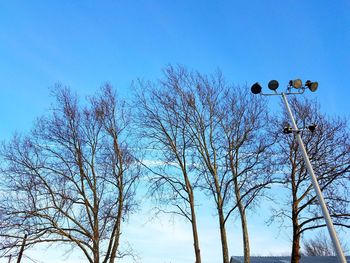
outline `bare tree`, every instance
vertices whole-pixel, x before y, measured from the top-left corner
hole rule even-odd
[[[181,67],[177,69],[170,67],[166,70],[168,80],[173,89],[177,89],[181,99],[182,112],[185,112],[184,119],[188,128],[188,135],[193,145],[193,154],[192,154],[196,169],[201,178],[201,186],[211,197],[215,203],[219,222],[223,262],[228,263],[229,259],[228,246],[226,230],[226,213],[225,208],[229,199],[231,190],[229,177],[225,165],[225,151],[222,144],[222,134],[220,128],[220,122],[223,116],[224,110],[222,106],[227,90],[226,84],[223,79],[221,73],[211,77],[206,76],[199,73],[191,73]]]
[[[224,169],[225,156],[224,151],[218,140],[219,122],[220,114],[218,101],[223,102],[220,98],[224,96],[221,76],[210,81],[206,76],[197,73],[193,73],[182,67],[175,68],[169,65],[164,71],[165,78],[159,82],[159,89],[153,89],[150,98],[141,103],[144,114],[140,116],[146,120],[144,124],[147,129],[145,132],[150,141],[155,141],[158,150],[162,152],[163,171],[157,173],[155,188],[160,192],[164,186],[172,190],[165,196],[172,205],[178,209],[173,212],[183,215],[192,222],[194,240],[196,231],[194,227],[195,220],[191,219],[194,215],[193,190],[197,182],[196,178],[200,178],[200,186],[215,200],[219,221],[223,258],[223,263],[228,263],[229,259],[225,223],[225,214],[224,207],[227,200],[223,195],[225,191],[229,192],[228,176]]]
[[[195,176],[193,172],[191,157],[191,140],[188,136],[188,124],[184,121],[186,112],[182,107],[190,107],[187,105],[183,105],[182,94],[167,80],[153,85],[150,83],[140,82],[141,90],[138,95],[137,104],[138,111],[137,116],[140,133],[140,138],[143,139],[149,150],[149,156],[151,163],[143,163],[151,173],[151,179],[150,194],[155,198],[158,203],[157,207],[158,211],[182,216],[191,223],[195,258],[195,263],[201,263],[201,258],[195,208],[195,195],[194,190],[196,182]]]
[[[270,129],[266,101],[251,94],[246,87],[232,87],[226,96],[224,106],[226,113],[221,121],[224,136],[224,144],[227,154],[227,165],[232,177],[235,202],[227,214],[226,219],[234,211],[238,209],[242,229],[244,249],[244,263],[250,263],[250,250],[248,229],[247,216],[247,209],[253,205],[265,192],[264,190],[271,184],[273,180],[272,176],[274,172],[273,151],[274,137],[267,131]]]
[[[349,221],[350,217],[349,205],[350,201],[348,184],[350,167],[350,155],[349,134],[346,121],[336,118],[330,118],[321,113],[316,103],[306,100],[298,100],[292,97],[291,103],[292,108],[296,117],[298,127],[305,127],[314,123],[318,125],[314,132],[305,131],[301,131],[301,135],[315,172],[333,221],[335,226],[350,227]],[[304,232],[326,226],[314,191],[301,154],[295,136],[291,135],[284,135],[279,138],[280,145],[279,153],[281,163],[284,164],[283,175],[284,184],[291,192],[291,199],[289,202],[290,210],[282,208],[274,214],[291,220],[293,230],[292,259],[292,263],[298,263],[300,258],[300,238]],[[286,117],[279,122],[282,130],[282,125],[286,123]]]
[[[246,210],[271,182],[271,175],[274,167],[271,161],[273,137],[269,137],[263,129],[268,125],[266,109],[266,103],[253,97],[243,88],[233,87],[227,84],[220,72],[212,76],[208,76],[195,72],[190,72],[182,67],[174,68],[169,66],[165,71],[166,81],[163,81],[161,90],[167,90],[167,94],[158,94],[173,110],[167,113],[167,117],[162,119],[172,118],[177,120],[169,123],[173,132],[182,136],[183,140],[187,140],[190,151],[192,155],[194,167],[200,178],[200,186],[215,202],[219,222],[223,259],[224,263],[229,262],[228,244],[226,230],[226,224],[233,211],[239,210],[242,225],[244,245],[245,262],[249,262],[250,258],[249,239],[246,214]],[[187,127],[182,133],[178,132],[178,127]],[[155,107],[159,112],[159,107]]]
[[[334,249],[333,245],[331,241],[324,233],[325,232],[319,232],[315,237],[308,239],[303,242],[303,254],[309,256],[336,256],[336,253]],[[348,252],[347,251],[346,246],[341,241],[344,253]]]
[[[139,169],[127,141],[129,120],[125,105],[122,101],[118,101],[111,87],[106,85],[97,96],[91,97],[85,107],[80,106],[77,98],[68,88],[56,87],[54,93],[58,103],[48,116],[40,118],[31,133],[25,137],[17,135],[8,143],[3,144],[1,150],[2,163],[1,167],[2,181],[1,186],[0,213],[3,220],[0,230],[2,242],[1,250],[19,246],[22,235],[27,234],[26,247],[41,243],[63,243],[79,249],[90,263],[113,263],[119,257],[124,256],[120,244],[122,223],[137,206],[134,198]]]

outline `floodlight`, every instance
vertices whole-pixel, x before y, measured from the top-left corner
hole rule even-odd
[[[314,132],[316,130],[317,126],[316,124],[312,124],[308,126],[308,129],[312,132]]]
[[[302,80],[300,79],[296,79],[294,80],[290,80],[289,85],[297,89],[301,88],[303,85]]]
[[[305,87],[306,86],[311,90],[309,91],[315,92],[317,90],[318,86],[318,82],[312,82],[309,80],[308,79],[305,83]]]
[[[293,132],[292,128],[288,125],[289,126],[285,126],[283,130],[284,135],[285,134],[289,134]]]
[[[253,94],[257,94],[261,93],[262,88],[260,84],[257,82],[251,86],[251,91]]]
[[[277,80],[271,80],[268,84],[268,88],[271,90],[276,90],[279,86],[279,84]]]
[[[291,86],[297,89],[301,88],[303,86],[302,81],[301,79],[296,79],[294,80],[290,80],[290,83],[289,81],[290,86]]]

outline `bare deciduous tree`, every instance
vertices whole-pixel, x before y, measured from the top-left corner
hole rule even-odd
[[[264,190],[273,182],[272,174],[274,173],[273,150],[274,137],[269,135],[269,118],[268,118],[266,101],[251,94],[246,87],[241,88],[237,87],[230,90],[225,98],[224,108],[227,110],[221,121],[224,137],[224,146],[227,152],[227,163],[228,169],[232,175],[235,203],[229,211],[228,216],[235,210],[238,209],[242,229],[244,250],[244,263],[250,263],[250,251],[247,216],[247,209],[253,205],[265,192]]]
[[[195,207],[195,196],[194,189],[196,181],[193,172],[191,160],[191,140],[188,136],[188,124],[184,121],[186,112],[182,109],[189,105],[182,105],[183,101],[178,89],[174,88],[172,84],[166,80],[157,84],[158,88],[150,83],[140,82],[141,90],[138,96],[137,104],[138,110],[137,118],[140,129],[140,137],[143,138],[147,147],[152,153],[147,156],[153,156],[150,164],[144,164],[151,173],[151,183],[150,190],[151,196],[156,197],[158,211],[179,215],[185,218],[191,223],[194,246],[195,262],[200,263],[201,259]]]
[[[215,201],[218,215],[223,256],[223,262],[228,263],[229,259],[225,223],[225,215],[224,206],[229,196],[223,197],[224,191],[229,192],[228,175],[224,170],[225,154],[218,137],[220,112],[218,103],[223,101],[219,99],[224,96],[222,83],[214,82],[223,80],[220,76],[211,83],[206,76],[197,73],[193,73],[182,67],[175,68],[170,66],[164,70],[164,78],[159,84],[159,90],[153,90],[152,99],[142,103],[145,116],[140,117],[148,121],[144,124],[147,129],[146,134],[150,141],[155,141],[157,146],[162,152],[165,166],[162,172],[157,174],[155,187],[160,191],[165,185],[172,190],[166,196],[173,206],[177,208],[175,212],[185,216],[191,221],[195,223],[191,217],[195,214],[193,200],[193,189],[196,184],[197,178],[201,178],[199,184]],[[180,172],[180,178],[176,173],[177,168]],[[198,231],[193,229],[193,233]]]
[[[230,198],[231,186],[229,176],[225,162],[225,150],[222,143],[222,133],[220,125],[221,120],[225,111],[221,106],[227,93],[227,87],[221,74],[210,77],[197,73],[189,73],[183,74],[180,80],[178,72],[170,67],[167,72],[170,79],[176,84],[180,81],[183,88],[183,105],[185,105],[186,116],[185,120],[189,128],[189,132],[188,136],[192,139],[193,147],[194,145],[193,157],[196,164],[196,168],[202,180],[201,186],[211,197],[214,200],[218,217],[222,251],[223,263],[229,263],[228,243],[226,229],[226,224],[228,216],[226,210],[227,205]]]
[[[211,76],[189,71],[182,67],[174,68],[169,66],[165,71],[165,80],[161,82],[159,90],[149,101],[156,102],[151,111],[153,119],[147,119],[148,126],[156,124],[162,129],[150,136],[163,144],[170,138],[180,144],[172,150],[181,157],[190,153],[192,157],[191,162],[183,158],[187,163],[192,165],[197,172],[201,188],[214,200],[219,221],[220,233],[223,258],[223,262],[229,262],[228,244],[226,230],[226,224],[233,211],[239,210],[243,232],[245,259],[249,263],[249,239],[246,215],[246,210],[271,182],[271,175],[273,168],[271,161],[273,138],[266,135],[263,130],[268,124],[265,102],[252,96],[242,88],[229,86],[225,81],[221,73]],[[171,185],[176,191],[176,197],[183,196],[179,194],[179,188],[187,189],[171,177]],[[169,164],[176,158],[172,155],[165,161]],[[166,127],[167,133],[164,138],[164,127]],[[176,161],[177,166],[183,166]],[[168,108],[164,112],[163,108]]]
[[[306,100],[298,100],[293,97],[290,102],[296,118],[298,127],[302,128],[314,123],[318,125],[314,132],[305,131],[301,131],[302,138],[309,156],[329,210],[335,226],[350,227],[349,221],[350,217],[349,204],[349,189],[350,155],[349,134],[346,121],[335,118],[329,118],[320,112],[319,108],[316,103]],[[326,226],[314,191],[301,154],[295,136],[291,135],[281,135],[279,140],[281,163],[284,164],[284,184],[291,193],[291,199],[289,203],[290,210],[283,208],[275,212],[277,215],[291,220],[293,230],[292,263],[298,263],[300,258],[300,238],[305,231],[321,228]],[[283,119],[278,123],[282,130],[282,125],[286,123],[286,119]]]
[[[324,232],[320,232],[313,238],[308,239],[303,242],[303,254],[309,256],[336,256],[336,252],[335,251],[332,243],[329,237],[328,239]],[[342,243],[344,242],[341,242],[344,253],[348,252],[347,251],[345,244]]]
[[[40,243],[63,243],[79,249],[90,263],[112,263],[123,254],[120,244],[122,223],[137,206],[134,198],[139,169],[127,141],[129,120],[125,104],[117,99],[111,87],[106,85],[99,94],[90,98],[85,107],[80,106],[77,98],[68,88],[56,87],[54,94],[57,99],[57,103],[49,116],[40,118],[31,133],[27,137],[16,136],[8,143],[3,144],[1,150],[2,163],[1,168],[2,180],[1,187],[0,212],[2,221],[1,225],[2,251],[12,247],[17,248],[24,234],[28,234],[25,247]]]

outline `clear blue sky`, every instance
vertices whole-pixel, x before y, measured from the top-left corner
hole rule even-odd
[[[324,111],[343,116],[350,116],[348,103],[350,94],[348,79],[350,71],[350,1],[299,1],[295,0],[215,1],[149,0],[139,1],[32,1],[1,0],[0,5],[0,139],[8,138],[13,131],[26,131],[30,128],[34,120],[48,109],[51,101],[48,88],[59,82],[70,86],[81,94],[90,94],[107,81],[116,86],[125,97],[130,91],[130,83],[137,78],[154,79],[160,77],[162,67],[170,63],[179,64],[208,73],[220,68],[228,80],[237,84],[251,84],[256,81],[266,84],[270,79],[277,79],[283,84],[294,78],[319,80],[319,89],[317,93],[307,95],[318,99]]]

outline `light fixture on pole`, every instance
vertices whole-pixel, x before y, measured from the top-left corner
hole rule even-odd
[[[261,93],[262,89],[262,88],[258,82],[256,82],[256,83],[252,85],[251,90],[251,91],[253,94],[257,94]]]
[[[284,103],[286,107],[288,115],[292,124],[291,128],[289,125],[284,128],[283,132],[286,134],[294,133],[298,142],[302,154],[304,159],[307,170],[310,175],[312,183],[326,223],[334,248],[337,254],[338,260],[341,263],[347,263],[343,252],[332,221],[319,185],[316,177],[303,142],[300,133],[301,129],[298,129],[287,99],[287,95],[296,94],[300,94],[304,93],[307,88],[314,93],[318,87],[318,82],[312,82],[308,79],[303,86],[303,80],[297,79],[289,81],[289,85],[287,87],[287,91],[285,92],[278,93],[277,89],[279,85],[278,81],[272,79],[268,84],[268,88],[274,91],[274,93],[268,94],[262,93],[262,87],[258,82],[252,85],[251,89],[252,93],[257,94],[268,96],[275,95],[281,96]],[[318,125],[313,124],[306,127],[313,133]],[[297,89],[293,93],[292,88]]]
[[[299,89],[303,87],[303,84],[301,79],[297,79],[293,80],[290,80],[289,85],[296,89]]]
[[[311,90],[309,91],[315,92],[317,90],[318,86],[318,82],[312,82],[309,80],[308,79],[305,83],[305,86],[309,88]]]
[[[275,91],[277,90],[279,86],[279,82],[276,80],[271,80],[270,82],[269,80],[268,87],[269,89]]]
[[[309,131],[313,133],[313,131],[314,133],[317,127],[317,125],[316,124],[312,124],[307,127],[309,130]]]

